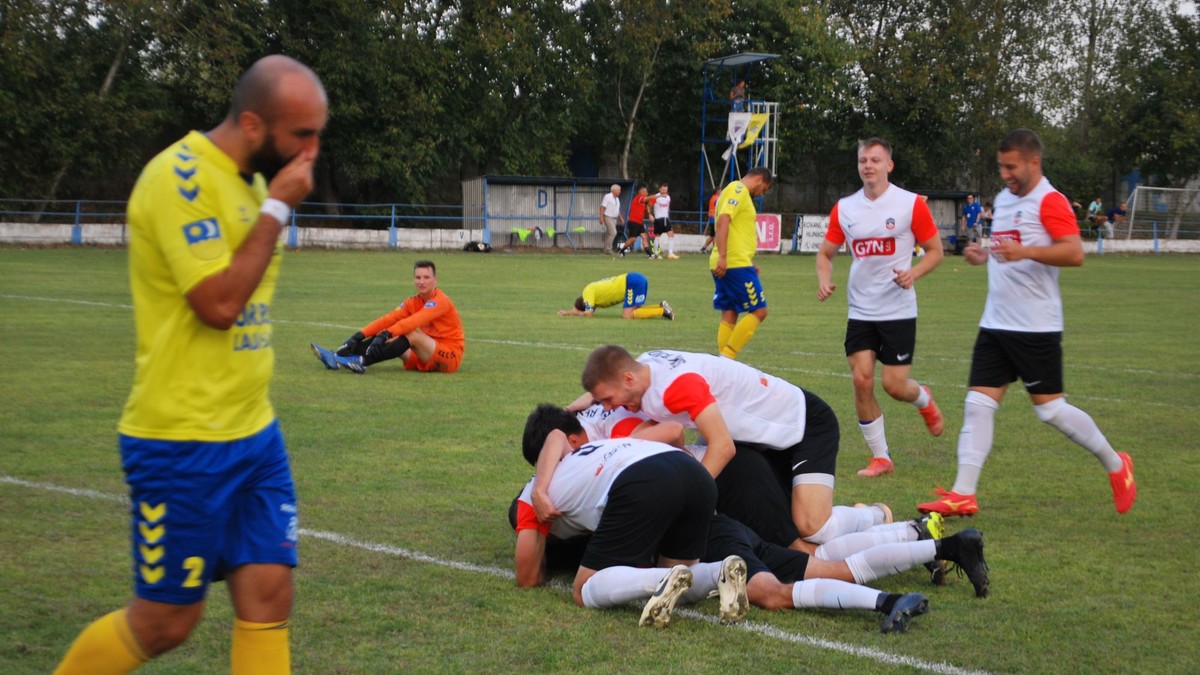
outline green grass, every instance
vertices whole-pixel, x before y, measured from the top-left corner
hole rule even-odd
[[[308,673],[737,671],[902,672],[913,668],[753,630],[720,627],[686,613],[663,632],[638,631],[634,608],[600,612],[577,609],[560,587],[521,592],[505,577],[397,555],[398,549],[490,568],[509,568],[513,538],[503,514],[530,471],[517,449],[524,417],[539,400],[566,402],[579,394],[578,372],[589,349],[602,343],[710,351],[716,339],[710,280],[701,256],[655,262],[599,256],[433,253],[442,285],[463,314],[468,338],[463,369],[453,376],[417,375],[386,364],[364,376],[324,371],[307,350],[310,340],[332,345],[411,293],[411,263],[424,252],[303,252],[288,253],[273,313],[278,363],[272,395],[289,442],[304,528],[392,548],[378,552],[312,536],[303,537],[292,636],[295,669]],[[877,615],[859,612],[751,612],[750,621],[793,638],[813,638],[890,655],[996,672],[1194,672],[1200,662],[1196,562],[1196,416],[1200,409],[1200,321],[1191,305],[1200,281],[1200,257],[1107,257],[1063,273],[1067,391],[1135,461],[1141,497],[1131,514],[1116,516],[1103,470],[1091,456],[1037,420],[1018,386],[997,416],[997,440],[981,484],[981,515],[950,527],[976,526],[986,532],[993,596],[976,601],[965,578],[933,589],[918,570],[875,582],[880,589],[926,592],[933,609],[902,636],[879,636]],[[124,493],[114,431],[132,376],[133,333],[124,250],[0,248],[0,477],[119,496]],[[897,473],[874,481],[854,476],[868,455],[855,425],[850,381],[842,351],[847,257],[836,260],[842,287],[829,303],[816,302],[813,257],[764,256],[759,259],[771,313],[741,358],[816,392],[832,404],[844,425],[837,501],[887,501],[901,517],[936,485],[951,483],[970,352],[985,294],[986,272],[953,257],[919,286],[921,313],[915,376],[932,386],[947,417],[947,433],[934,440],[908,406],[883,400]],[[127,518],[119,500],[0,481],[0,673],[47,673],[85,623],[125,602],[129,593]],[[622,321],[611,308],[590,320],[556,316],[586,283],[625,269],[648,273],[651,300],[669,299],[680,315],[676,321]],[[187,644],[143,669],[151,673],[227,673],[230,603],[218,585],[204,621]]]

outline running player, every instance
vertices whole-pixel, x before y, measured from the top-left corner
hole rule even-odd
[[[1062,344],[1063,311],[1058,279],[1059,267],[1080,266],[1085,262],[1080,233],[1068,200],[1044,177],[1041,163],[1044,146],[1035,132],[1023,128],[1009,133],[999,144],[998,161],[1001,178],[1007,187],[996,196],[990,253],[972,241],[964,251],[964,258],[972,265],[988,264],[988,293],[972,358],[962,428],[958,443],[958,472],[952,491],[937,488],[938,500],[917,505],[920,511],[967,517],[979,511],[976,495],[978,480],[993,444],[994,418],[1009,384],[1021,378],[1037,417],[1092,453],[1108,473],[1116,512],[1125,514],[1133,505],[1138,494],[1130,455],[1115,451],[1089,414],[1067,402],[1064,392]]]
[[[299,62],[277,54],[257,61],[239,78],[226,119],[205,134],[194,130],[150,161],[137,181],[128,204],[130,277],[137,338],[137,366],[133,388],[118,427],[122,464],[130,487],[134,598],[128,606],[95,621],[78,636],[55,673],[125,673],[184,642],[201,619],[209,584],[222,578],[228,585],[234,612],[230,668],[235,675],[290,673],[289,618],[293,601],[292,569],[297,563],[297,505],[284,441],[268,395],[274,362],[270,313],[281,256],[279,236],[291,210],[312,190],[314,165],[327,115],[327,96],[316,74]]]
[[[579,297],[575,301],[572,309],[558,311],[558,316],[577,316],[592,317],[597,308],[611,307],[618,304],[622,304],[622,317],[626,319],[649,319],[662,318],[673,321],[675,314],[668,301],[661,301],[658,306],[645,307],[648,290],[648,280],[643,274],[633,272],[603,279],[587,284]]]
[[[403,360],[405,371],[453,373],[460,367],[464,351],[464,333],[461,319],[451,299],[439,289],[435,263],[420,259],[414,264],[413,277],[417,294],[405,300],[399,307],[375,320],[349,338],[334,352],[311,343],[314,354],[330,371],[343,367],[361,375],[368,366],[397,357]]]
[[[710,268],[714,281],[713,307],[722,314],[717,334],[717,348],[720,355],[733,359],[749,341],[767,315],[767,303],[753,258],[757,250],[756,210],[753,200],[762,195],[772,186],[774,179],[769,169],[759,167],[749,171],[742,180],[731,182],[721,193],[715,230],[716,234],[713,251],[710,255]],[[739,321],[737,316],[746,313]]]
[[[910,377],[916,337],[917,309],[915,282],[936,268],[943,259],[942,241],[926,202],[913,193],[889,183],[889,175],[894,166],[890,144],[879,138],[869,138],[858,143],[858,170],[864,188],[838,201],[832,210],[828,230],[816,257],[819,301],[826,301],[837,289],[831,279],[834,257],[843,244],[848,244],[852,257],[848,286],[849,317],[844,342],[846,356],[851,369],[859,427],[873,456],[870,462],[858,475],[875,477],[895,470],[885,433],[883,412],[875,395],[875,360],[882,362],[882,387],[892,399],[911,403],[920,413],[933,436],[943,433],[944,419],[928,388]],[[926,252],[916,265],[912,264],[914,245],[919,242]]]

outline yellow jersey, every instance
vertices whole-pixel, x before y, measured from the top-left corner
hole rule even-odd
[[[750,267],[757,248],[756,208],[749,191],[741,181],[732,181],[721,193],[716,214],[718,220],[723,213],[729,215],[730,219],[728,231],[726,261],[727,268]],[[714,244],[710,259],[710,269],[715,269],[720,252]]]
[[[608,307],[623,303],[625,299],[627,275],[623,274],[587,284],[581,294],[587,310]]]
[[[260,206],[266,195],[266,183],[259,173],[251,177],[241,175],[235,162],[200,132],[193,131],[148,162],[135,185],[128,204],[130,278],[136,326],[136,375],[118,429],[124,435],[159,440],[229,441],[250,436],[267,426],[275,418],[268,394],[274,363],[270,310],[282,252],[279,244],[265,273],[233,327],[222,331],[201,323],[185,297],[199,282],[229,267],[232,256],[257,222]]]

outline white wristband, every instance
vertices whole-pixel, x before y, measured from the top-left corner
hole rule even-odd
[[[262,204],[260,208],[260,214],[265,214],[270,216],[277,220],[281,225],[288,225],[291,209],[286,203],[280,200],[272,198],[267,198]]]

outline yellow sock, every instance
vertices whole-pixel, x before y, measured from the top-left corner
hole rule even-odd
[[[149,660],[149,656],[145,654],[129,626],[126,616],[128,609],[121,609],[108,614],[90,624],[75,640],[54,673],[58,675],[88,674],[95,675],[119,675],[130,672]]]
[[[729,342],[734,330],[734,324],[722,321],[719,324],[717,336],[717,341],[718,353],[724,353],[726,346]]]
[[[754,314],[746,314],[737,324],[733,329],[727,343],[721,352],[721,355],[735,359],[737,355],[753,336],[761,322]]]
[[[264,623],[253,623],[234,618],[231,661],[231,671],[233,675],[285,675],[291,672],[290,663],[290,650],[288,642],[288,622]]]
[[[633,319],[643,319],[662,318],[664,311],[661,306],[647,307],[644,306],[633,309]]]

